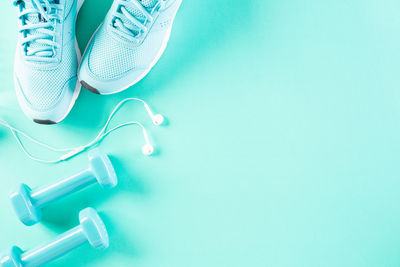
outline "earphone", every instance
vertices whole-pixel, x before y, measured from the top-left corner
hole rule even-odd
[[[164,121],[164,117],[160,114],[156,114],[154,115],[150,108],[148,104],[142,100],[139,101],[142,101],[144,105],[146,110],[150,116],[154,124],[155,125],[157,126],[162,124]]]
[[[141,127],[143,136],[146,144],[142,147],[142,153],[145,155],[150,155],[154,153],[154,148],[151,144],[145,127],[139,121],[129,121],[118,125],[108,130],[107,129],[112,119],[119,109],[126,103],[132,101],[140,101],[144,106],[154,125],[159,126],[164,122],[164,117],[160,114],[154,114],[148,104],[144,100],[137,98],[126,98],[118,103],[110,114],[104,126],[93,140],[85,145],[73,148],[69,148],[61,149],[50,146],[31,137],[25,133],[13,127],[6,121],[0,118],[0,124],[9,129],[24,153],[32,160],[44,163],[58,163],[69,159],[98,144],[107,136],[111,133],[123,127],[134,125]],[[54,152],[67,152],[65,154],[55,160],[46,160],[38,158],[32,155],[24,146],[19,135],[21,135],[31,141]]]

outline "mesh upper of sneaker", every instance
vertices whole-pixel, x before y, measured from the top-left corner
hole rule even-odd
[[[71,79],[77,76],[77,69],[78,63],[74,43],[63,49],[63,59],[59,65],[54,69],[43,68],[43,66],[39,66],[36,68],[31,65],[25,64],[18,64],[18,66],[15,70],[18,81],[21,87],[21,90],[26,99],[34,109],[41,110],[46,110],[52,108],[59,100],[63,92],[65,84]]]
[[[113,79],[125,73],[136,68],[143,55],[143,49],[141,46],[132,48],[123,45],[117,40],[110,36],[104,24],[99,30],[93,40],[92,47],[88,59],[89,69],[97,76],[104,79]]]
[[[151,47],[160,43],[152,40],[152,36],[147,36],[145,41],[140,46],[132,46],[124,45],[119,38],[124,38],[113,35],[112,37],[105,22],[100,28],[93,39],[90,49],[88,59],[88,63],[90,71],[97,76],[103,79],[115,79],[127,72],[140,68],[144,68],[148,63],[146,60],[148,51],[152,51]],[[158,0],[142,0],[141,3],[146,9],[153,8],[158,2]],[[145,18],[139,10],[135,8],[128,11],[139,20],[143,21]]]
[[[77,75],[78,61],[75,48],[75,38],[68,36],[68,38],[64,37],[63,39],[68,40],[65,44],[60,46],[59,50],[61,58],[60,62],[56,64],[30,60],[29,57],[25,58],[23,50],[17,51],[15,61],[15,66],[14,70],[17,81],[19,85],[19,88],[32,109],[39,111],[44,111],[52,108],[56,105],[63,93],[66,83],[72,79],[76,79]],[[67,17],[69,16],[75,1],[68,0],[65,4],[64,13],[64,18],[73,21],[76,17]],[[34,23],[39,21],[39,15],[30,15],[30,23]],[[64,28],[64,35],[75,31],[73,30]],[[31,47],[43,45],[43,44],[32,42]],[[68,25],[74,25],[68,20]],[[74,90],[75,87],[68,90]]]

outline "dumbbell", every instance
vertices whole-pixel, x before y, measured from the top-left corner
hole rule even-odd
[[[88,152],[89,163],[89,167],[69,177],[59,180],[54,183],[32,190],[27,185],[23,184],[18,185],[10,194],[10,199],[13,207],[17,215],[21,222],[28,226],[34,225],[41,220],[42,214],[42,208],[57,200],[82,189],[97,182],[105,189],[111,188],[117,185],[117,178],[111,162],[106,154],[97,148]]]
[[[103,222],[96,211],[92,208],[87,208],[82,210],[79,215],[80,225],[62,234],[55,239],[47,243],[45,243],[31,250],[24,252],[18,247],[14,246],[5,252],[0,257],[0,267],[28,267],[39,266],[49,262],[59,257],[77,247],[87,242],[96,249],[104,249],[109,247],[109,240],[106,228]]]

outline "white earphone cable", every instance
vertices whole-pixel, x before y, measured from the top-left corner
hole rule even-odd
[[[113,118],[120,108],[126,103],[132,101],[137,101],[142,102],[147,112],[155,125],[159,125],[163,122],[164,118],[159,114],[154,115],[151,110],[147,103],[143,100],[138,98],[126,98],[118,103],[114,108],[110,114],[105,124],[98,134],[93,140],[86,144],[78,147],[72,148],[64,148],[62,149],[53,147],[38,140],[15,128],[8,123],[4,120],[0,118],[0,124],[8,128],[11,132],[20,147],[25,154],[32,160],[44,163],[51,164],[58,163],[64,161],[73,157],[79,154],[89,148],[99,143],[107,136],[111,133],[121,128],[134,125],[138,125],[142,130],[143,135],[146,143],[142,150],[143,154],[149,155],[153,152],[153,148],[149,140],[147,132],[145,128],[140,122],[134,121],[129,121],[118,125],[108,130],[107,129]],[[49,160],[41,159],[32,155],[25,147],[19,135],[21,135],[36,144],[43,147],[55,152],[69,152],[54,160]]]

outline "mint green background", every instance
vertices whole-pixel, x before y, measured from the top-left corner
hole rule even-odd
[[[153,70],[143,81],[123,93],[112,96],[98,96],[84,90],[69,117],[60,125],[48,127],[34,125],[21,114],[13,92],[12,65],[16,34],[15,11],[10,1],[1,1],[0,86],[0,116],[36,137],[58,146],[79,145],[92,139],[105,121],[105,117],[119,100],[133,96],[142,97],[170,120],[167,127],[153,127],[139,104],[132,104],[119,112],[119,121],[138,119],[147,126],[158,149],[158,155],[148,158],[139,154],[143,140],[137,128],[127,128],[107,138],[101,146],[111,157],[120,179],[120,185],[108,193],[96,186],[68,198],[46,209],[44,223],[28,228],[18,222],[10,207],[8,193],[11,187],[20,181],[36,187],[87,165],[85,153],[66,163],[53,166],[42,165],[28,160],[17,147],[13,139],[5,129],[0,129],[0,226],[0,249],[16,244],[28,249],[76,225],[78,211],[90,205],[100,210],[109,230],[111,245],[105,252],[96,252],[87,245],[54,262],[49,266],[197,266],[307,266],[400,266],[400,4],[399,0],[325,0],[265,0],[243,1],[217,0],[186,0],[179,11],[167,51]],[[87,0],[78,18],[77,33],[82,49],[108,9],[112,0]],[[50,154],[32,147],[33,151],[45,156]]]

